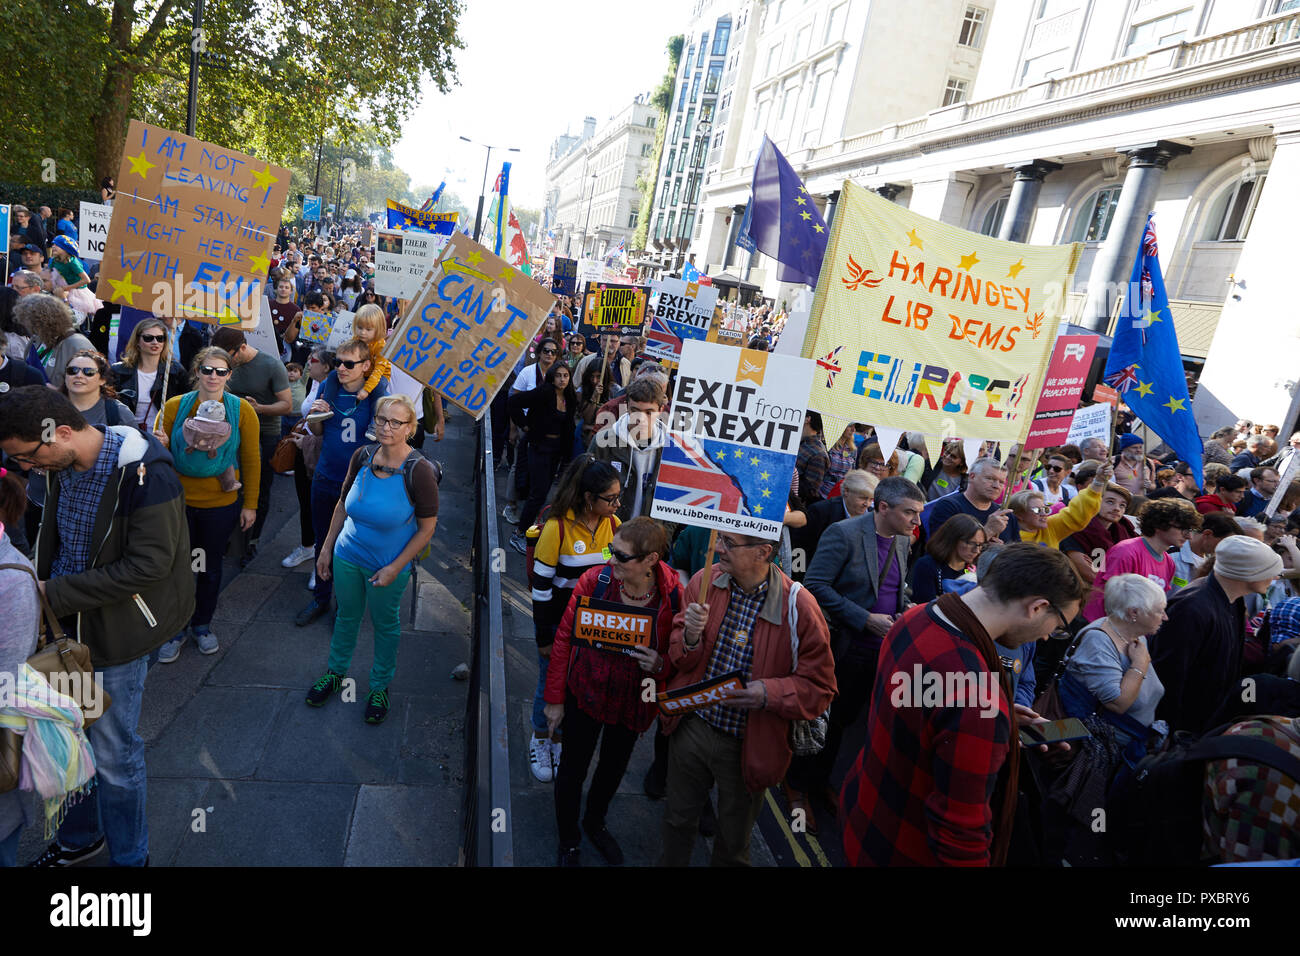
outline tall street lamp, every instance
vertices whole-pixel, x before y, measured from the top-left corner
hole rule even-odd
[[[474,241],[479,243],[481,236],[481,229],[486,188],[486,180],[490,164],[490,154],[493,149],[505,149],[509,152],[520,152],[519,148],[511,147],[507,148],[477,143],[462,135],[458,138],[470,144],[484,146],[486,151],[484,176],[477,208],[474,232]]]
[[[588,207],[584,228],[583,257],[587,259],[587,242],[589,235],[589,229],[591,212],[594,199],[594,193],[597,176],[597,174],[593,171],[590,177],[591,185],[591,192],[589,196]]]

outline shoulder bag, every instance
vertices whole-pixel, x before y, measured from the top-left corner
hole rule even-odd
[[[812,719],[795,719],[790,722],[789,735],[790,746],[796,756],[812,756],[821,752],[825,746],[830,713],[829,706],[824,713]],[[798,619],[797,596],[803,585],[797,583],[792,583],[789,596],[788,615],[791,642],[792,674],[797,671],[799,641],[797,629]]]

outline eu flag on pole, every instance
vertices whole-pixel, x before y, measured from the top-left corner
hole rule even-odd
[[[1152,216],[1148,215],[1146,226],[1116,327],[1105,371],[1106,381],[1119,390],[1130,409],[1184,461],[1192,468],[1198,488],[1203,486],[1202,461],[1203,446],[1194,420],[1177,338],[1158,258],[1158,251]]]
[[[827,246],[828,232],[825,222],[804,185],[787,161],[766,135],[753,173],[749,234],[758,250],[779,262],[777,277],[781,282],[800,282],[815,287]]]

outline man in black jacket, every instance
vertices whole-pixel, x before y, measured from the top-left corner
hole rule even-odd
[[[98,854],[107,843],[113,865],[142,866],[148,862],[144,744],[137,730],[149,655],[187,624],[194,605],[194,582],[182,487],[167,449],[132,425],[92,428],[66,397],[42,385],[14,390],[4,401],[0,424],[0,449],[17,463],[46,471],[46,498],[34,559],[42,591],[70,634],[89,647],[97,681],[112,699],[109,708],[86,732],[96,757],[97,783],[92,793],[69,809],[55,841],[35,863],[44,866],[68,865]]]
[[[1243,644],[1245,639],[1245,595],[1265,593],[1272,580],[1282,571],[1282,559],[1261,541],[1242,534],[1225,538],[1215,549],[1214,571],[1177,592],[1167,603],[1167,620],[1150,640],[1151,663],[1165,689],[1155,715],[1169,724],[1171,730],[1183,730],[1198,734],[1213,727],[1212,719],[1241,678]]]

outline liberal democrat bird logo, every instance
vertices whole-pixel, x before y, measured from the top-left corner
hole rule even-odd
[[[837,358],[842,346],[838,346],[823,358],[817,360],[817,365],[819,369],[827,372],[826,388],[832,388],[836,374],[843,369],[838,363]]]
[[[873,270],[860,267],[850,254],[847,261],[847,266],[850,278],[842,278],[841,281],[851,290],[856,290],[861,284],[873,289],[882,282],[884,277],[867,278],[872,275]]]

